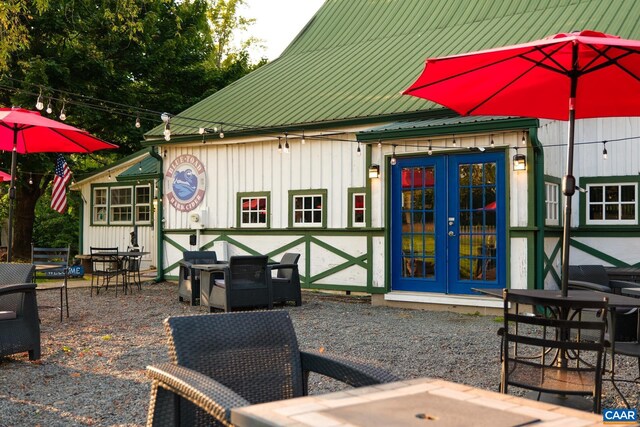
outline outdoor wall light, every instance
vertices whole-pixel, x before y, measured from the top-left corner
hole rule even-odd
[[[514,155],[513,160],[513,170],[516,171],[521,171],[526,170],[526,156],[523,154],[518,154],[518,153]]]
[[[380,166],[376,164],[371,164],[368,170],[368,174],[369,178],[373,179],[375,178],[379,178],[380,174]]]

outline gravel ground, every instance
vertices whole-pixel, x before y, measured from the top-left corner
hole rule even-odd
[[[69,290],[71,317],[60,323],[58,310],[41,309],[42,360],[31,363],[25,353],[0,359],[0,426],[136,426],[145,424],[150,385],[144,371],[147,365],[168,361],[166,341],[162,320],[168,316],[201,313],[205,311],[177,301],[176,283],[145,284],[142,291],[116,297],[112,291],[89,298],[89,288],[73,288]],[[370,306],[369,298],[320,295],[316,293],[304,293],[302,307],[285,307],[291,314],[301,348],[355,356],[381,364],[401,378],[437,377],[496,391],[500,375],[498,330],[500,323],[493,317]],[[313,375],[311,387],[313,394],[337,390],[344,385]],[[617,396],[607,381],[602,407],[621,407]],[[40,305],[54,304],[57,292],[42,292],[38,294]],[[637,385],[632,385],[624,391],[633,396],[631,404],[637,407],[640,394]],[[621,369],[637,373],[637,366],[628,357]]]

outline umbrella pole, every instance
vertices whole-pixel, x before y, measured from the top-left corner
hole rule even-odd
[[[9,192],[9,210],[8,239],[7,258],[7,262],[12,262],[13,228],[13,214],[15,202],[16,195],[15,180],[17,165],[17,143],[18,131],[14,128],[14,144],[12,152],[11,175],[11,180]]]

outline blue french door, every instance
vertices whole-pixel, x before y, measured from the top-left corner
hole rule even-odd
[[[399,158],[391,173],[391,266],[392,290],[461,294],[472,293],[471,288],[504,287],[506,278],[505,243],[506,226],[504,203],[505,153],[481,153],[407,158]]]

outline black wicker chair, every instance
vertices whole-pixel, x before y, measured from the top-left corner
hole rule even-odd
[[[192,268],[195,264],[214,264],[218,263],[215,251],[183,251],[183,260],[180,261],[178,287],[179,301],[189,300],[191,306],[199,305],[200,293],[200,270]]]
[[[569,268],[569,289],[592,290],[609,293],[620,293],[620,288],[640,288],[639,283],[610,279],[605,267],[601,265],[571,265]],[[616,323],[615,336],[615,341],[637,341],[638,310],[630,307],[626,309],[622,308],[617,309],[614,314]]]
[[[230,257],[228,266],[223,269],[224,279],[215,279],[209,297],[210,312],[220,308],[226,312],[239,308],[247,308],[266,307],[271,309],[273,305],[272,300],[270,271],[268,269],[268,259],[266,255],[262,256],[243,255]]]
[[[254,311],[190,316],[170,317],[163,322],[169,337],[169,352],[171,363],[148,367],[148,376],[152,379],[151,396],[147,425],[162,426],[230,425],[230,414],[231,408],[307,395],[308,373],[314,372],[339,380],[354,387],[378,384],[398,380],[392,374],[366,363],[340,357],[333,357],[323,354],[300,351],[289,314],[285,311]]]
[[[31,264],[3,263],[0,266],[0,357],[21,352],[28,352],[30,361],[40,359],[41,355],[40,330],[36,292],[36,283],[31,283],[35,266]]]
[[[302,303],[300,278],[297,264],[300,257],[299,253],[285,253],[282,258],[279,264],[270,265],[270,269],[278,271],[276,277],[272,277],[272,299],[274,303],[285,303],[292,300],[299,307]]]
[[[537,391],[539,399],[541,393],[552,393],[560,395],[576,395],[591,396],[593,400],[593,412],[599,413],[601,408],[602,373],[604,349],[607,344],[604,339],[608,306],[608,301],[605,295],[601,300],[586,300],[517,295],[504,290],[504,327],[498,332],[502,337],[501,359],[502,365],[500,392],[507,393],[510,386]],[[536,307],[539,315],[521,312],[520,305],[528,305]],[[597,309],[600,313],[600,317],[592,318],[591,313]],[[586,310],[588,320],[583,319],[582,315]],[[586,339],[582,336],[585,332],[590,336]]]

